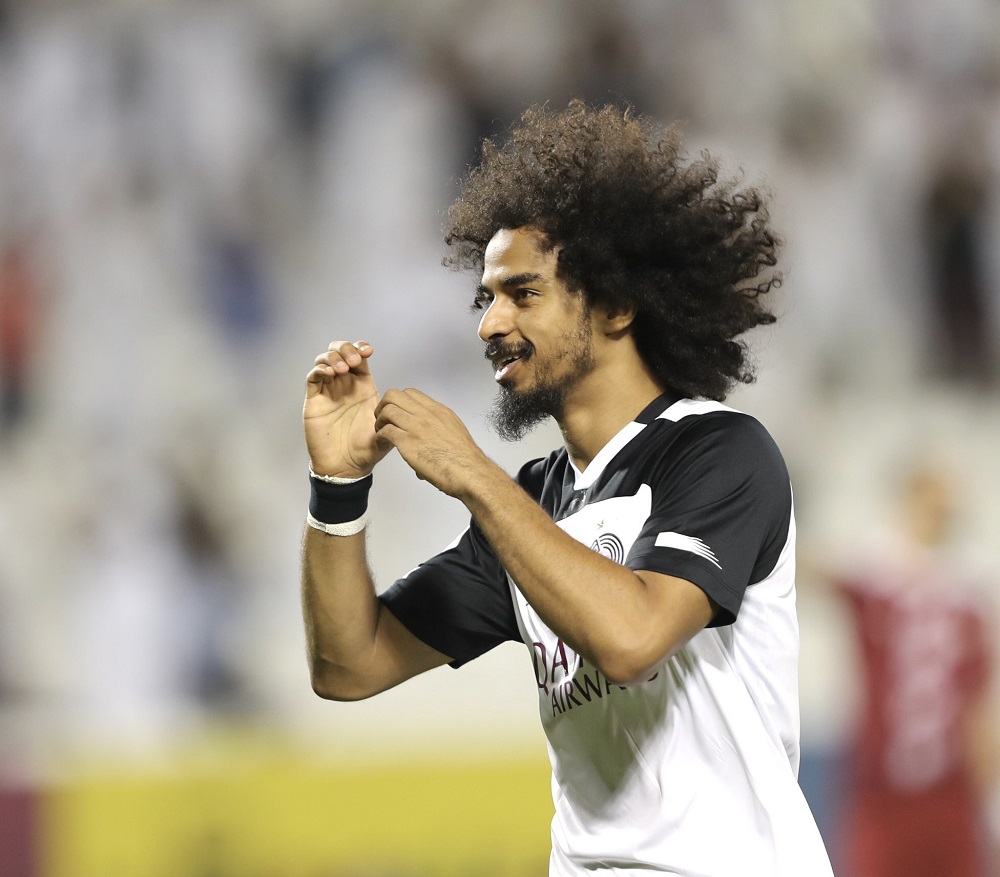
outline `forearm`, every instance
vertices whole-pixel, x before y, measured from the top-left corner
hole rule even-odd
[[[388,391],[376,409],[376,433],[381,441],[393,445],[418,476],[466,504],[503,565],[537,613],[556,634],[613,681],[625,683],[647,678],[644,673],[670,656],[711,620],[713,608],[707,594],[689,581],[649,571],[633,571],[593,551],[561,530],[532,498],[482,452],[455,413],[418,390]]]
[[[969,712],[965,732],[966,754],[976,787],[986,797],[992,794],[1000,781],[1000,744],[997,733],[997,711],[992,697],[984,695],[978,699]]]
[[[490,463],[469,482],[474,486],[461,497],[512,578],[538,614],[558,636],[615,682],[633,682],[683,643],[691,634],[677,616],[678,626],[672,631],[673,616],[663,620],[664,594],[652,590],[639,574],[593,551],[560,529],[542,508],[499,468]]]
[[[352,699],[363,694],[363,679],[376,651],[380,607],[367,561],[365,531],[351,536],[331,536],[307,526],[303,537],[301,569],[302,575],[302,604],[311,681],[317,694],[336,699]]]
[[[363,521],[370,482],[365,479],[391,447],[376,437],[374,411],[380,399],[367,363],[374,351],[369,343],[336,341],[316,358],[307,378],[303,417],[306,444],[313,473],[309,524],[304,531],[301,563],[302,603],[311,679],[315,693],[330,699],[355,700],[373,695],[450,659],[414,637],[378,599],[367,561]]]

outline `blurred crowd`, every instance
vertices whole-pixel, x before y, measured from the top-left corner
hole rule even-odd
[[[1000,7],[990,0],[698,0],[548,0],[338,0],[7,2],[0,17],[0,770],[19,771],[54,748],[146,750],[220,720],[295,728],[314,720],[297,615],[297,546],[307,493],[298,419],[304,375],[333,337],[365,337],[377,347],[373,367],[384,386],[417,385],[456,408],[495,456],[514,465],[529,451],[501,447],[483,424],[493,387],[467,310],[475,280],[441,268],[443,213],[483,137],[500,133],[532,102],[622,102],[683,127],[690,152],[708,149],[736,173],[773,191],[775,220],[787,240],[778,327],[756,337],[761,379],[732,398],[771,427],[793,470],[801,540],[814,552],[839,557],[874,539],[887,520],[887,471],[917,447],[947,457],[966,484],[957,531],[964,556],[999,574],[997,493],[1000,477]],[[803,584],[803,744],[822,751],[842,732],[852,688],[836,609]],[[375,566],[383,585],[450,539],[463,516],[391,464],[383,477],[394,504],[377,507]]]

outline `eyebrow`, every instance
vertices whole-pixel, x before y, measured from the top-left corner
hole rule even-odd
[[[541,274],[529,272],[524,272],[519,274],[509,276],[502,279],[499,284],[502,288],[507,289],[518,287],[538,281],[543,279]],[[477,292],[484,293],[488,293],[491,291],[484,285],[480,282],[477,286]]]

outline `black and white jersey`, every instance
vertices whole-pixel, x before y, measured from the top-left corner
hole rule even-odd
[[[553,770],[552,875],[625,874],[650,870],[682,875],[795,877],[832,874],[821,839],[796,782],[798,762],[797,629],[794,601],[794,523],[791,488],[783,460],[771,437],[754,418],[719,404],[663,395],[616,435],[581,473],[562,449],[523,467],[516,480],[569,535],[622,565],[684,578],[702,589],[717,608],[713,622],[642,683],[624,687],[611,683],[553,633],[525,599],[474,522],[453,545],[397,582],[381,599],[415,635],[461,665],[506,640],[522,640],[528,648]]]

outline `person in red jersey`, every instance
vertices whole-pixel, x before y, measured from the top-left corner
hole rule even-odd
[[[880,558],[836,579],[837,592],[844,598],[857,639],[862,677],[860,711],[852,749],[844,812],[841,856],[846,877],[979,877],[990,874],[986,824],[986,798],[994,781],[995,747],[991,696],[993,618],[987,601],[973,575],[964,572],[950,544],[956,509],[955,481],[941,468],[922,463],[909,470],[901,486],[902,520],[898,543],[883,553]]]

